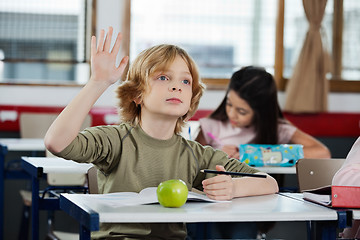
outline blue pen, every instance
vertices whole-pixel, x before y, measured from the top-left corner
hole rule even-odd
[[[189,136],[189,140],[192,140],[191,133],[191,127],[189,126],[188,130]]]

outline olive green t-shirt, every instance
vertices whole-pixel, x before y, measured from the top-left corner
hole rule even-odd
[[[99,193],[126,192],[139,192],[146,187],[157,187],[160,182],[171,179],[182,179],[187,185],[188,189],[194,188],[202,190],[202,180],[215,176],[211,174],[200,173],[200,169],[215,169],[215,165],[223,165],[227,171],[254,173],[259,171],[235,159],[229,159],[225,153],[208,146],[203,146],[197,142],[188,140],[179,135],[173,135],[169,140],[161,140],[150,137],[139,126],[133,127],[125,122],[119,125],[93,127],[83,130],[62,152],[53,154],[61,157],[79,162],[93,163],[98,169],[98,183]],[[92,233],[92,238],[97,239],[124,239],[128,238],[165,239],[184,239],[186,235],[186,228],[184,223],[156,223],[152,224],[144,223],[136,224],[101,224],[100,231]]]

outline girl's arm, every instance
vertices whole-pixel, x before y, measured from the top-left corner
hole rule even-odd
[[[291,139],[291,143],[294,144],[301,144],[303,145],[304,157],[307,158],[330,158],[331,154],[328,148],[319,141],[313,137],[298,129],[297,129],[293,135]]]
[[[104,92],[107,88],[121,78],[129,58],[127,56],[122,59],[118,67],[116,67],[116,57],[120,48],[121,36],[120,32],[117,37],[113,48],[110,47],[113,30],[110,26],[109,31],[104,41],[105,32],[101,29],[98,45],[96,48],[96,38],[94,35],[91,40],[91,76],[88,82],[79,93],[66,107],[52,124],[46,133],[44,141],[46,148],[52,152],[60,152],[74,140],[78,133],[84,120],[92,107],[97,100]]]
[[[229,158],[235,158],[239,159],[239,150],[238,146],[234,145],[224,145],[221,150],[228,154]],[[195,140],[200,143],[200,144],[204,146],[206,145],[210,145],[206,140],[203,134],[203,132],[200,127],[200,131],[196,139]]]
[[[243,177],[241,178],[232,178],[227,175],[218,175],[214,177],[207,179],[203,180],[202,184],[205,192],[209,198],[217,200],[231,200],[232,198],[250,196],[273,194],[279,191],[278,185],[275,179],[269,175],[265,173],[257,173],[260,174],[265,174],[268,176],[265,178]],[[224,166],[217,165],[215,170],[221,171],[225,171]]]

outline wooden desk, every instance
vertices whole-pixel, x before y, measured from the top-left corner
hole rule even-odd
[[[115,208],[105,204],[100,204],[91,200],[91,195],[71,194],[61,194],[60,201],[60,208],[76,219],[80,224],[80,239],[90,239],[90,232],[99,230],[99,223],[116,223],[149,222],[153,223],[160,222],[245,222],[268,221],[308,221],[321,222],[313,231],[314,239],[336,239],[336,226],[338,218],[337,212],[331,209],[304,202],[278,194],[233,199],[231,202],[221,203],[189,202],[180,208],[165,208],[158,204],[117,207]]]
[[[32,186],[32,212],[31,216],[32,220],[32,239],[35,240],[39,239],[39,210],[49,209],[54,210],[59,210],[59,199],[57,198],[46,199],[39,196],[39,183],[40,179],[46,176],[46,174],[53,173],[75,173],[86,174],[89,168],[93,166],[92,164],[83,164],[55,157],[54,158],[38,157],[22,157],[22,168],[31,176]],[[72,186],[71,189],[75,189],[77,188]],[[83,189],[83,187],[79,187],[79,189]]]
[[[43,139],[38,139],[16,138],[0,138],[0,175],[1,173],[0,182],[0,238],[1,240],[4,236],[4,183],[5,179],[20,179],[29,178],[28,175],[21,171],[10,170],[5,168],[5,157],[9,151],[17,152],[26,151],[40,151],[42,152],[46,150],[44,144]]]

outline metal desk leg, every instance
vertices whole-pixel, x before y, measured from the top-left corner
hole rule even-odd
[[[90,240],[91,238],[91,231],[84,226],[80,224],[80,240]]]
[[[336,240],[336,233],[337,225],[337,221],[311,221],[310,225],[311,231],[311,238],[309,239],[316,240],[320,239],[325,240]]]
[[[32,240],[38,240],[39,238],[39,179],[36,177],[32,176],[32,204],[31,208],[32,228]]]
[[[4,167],[5,163],[5,157],[7,153],[7,147],[0,145],[0,175],[1,173],[0,182],[0,239],[3,239],[4,237],[4,189],[5,171]]]

